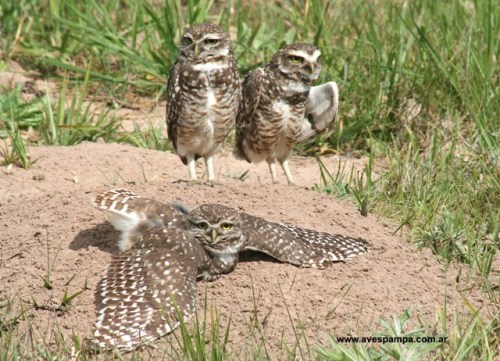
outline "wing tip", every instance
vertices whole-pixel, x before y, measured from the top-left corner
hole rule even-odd
[[[136,330],[127,330],[127,332],[118,335],[101,331],[106,331],[106,328],[96,328],[93,337],[85,339],[82,348],[87,354],[96,354],[115,351],[116,350],[122,352],[129,352],[144,346],[148,346],[154,341],[173,332],[180,324],[179,320],[173,323],[165,322],[162,324],[157,326],[156,332],[141,334]]]
[[[123,198],[122,202],[130,199],[134,199],[141,198],[137,194],[131,191],[124,189],[118,188],[116,189],[109,190],[101,193],[94,197],[91,201],[92,204],[98,208],[104,210],[112,210],[113,205],[117,199]]]

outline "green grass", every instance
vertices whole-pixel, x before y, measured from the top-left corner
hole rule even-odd
[[[38,160],[30,158],[28,149],[30,145],[58,145],[69,146],[78,144],[84,141],[90,141],[94,142],[100,139],[107,143],[112,142],[126,143],[139,147],[161,150],[171,150],[170,144],[164,136],[165,129],[156,127],[151,124],[145,129],[141,129],[136,125],[133,132],[125,132],[121,126],[121,119],[115,117],[113,109],[105,107],[102,103],[93,99],[89,85],[89,71],[81,84],[78,82],[69,89],[67,77],[60,82],[61,88],[53,100],[48,89],[45,94],[28,101],[23,100],[20,86],[10,89],[4,89],[4,94],[0,93],[0,141],[4,142],[0,147],[0,165],[17,165],[23,168],[28,168]],[[36,139],[27,140],[23,133],[27,134],[31,129]]]
[[[36,161],[29,156],[29,147],[41,144],[73,145],[83,141],[125,142],[136,146],[165,150],[170,149],[163,130],[152,126],[126,133],[120,127],[120,121],[92,95],[98,94],[104,99],[117,99],[124,105],[138,95],[158,101],[164,97],[168,71],[176,56],[178,40],[185,26],[194,22],[209,21],[219,23],[232,32],[239,70],[242,74],[268,59],[282,44],[296,41],[313,42],[322,48],[325,66],[321,81],[334,80],[339,84],[341,97],[340,120],[334,133],[300,146],[300,152],[313,153],[317,149],[333,149],[344,154],[357,153],[369,156],[370,162],[361,174],[341,165],[336,169],[327,169],[319,162],[323,181],[315,189],[335,196],[352,199],[363,215],[374,213],[397,221],[409,239],[422,247],[428,247],[445,262],[470,264],[469,275],[480,275],[490,302],[500,305],[499,270],[492,269],[492,259],[499,249],[500,199],[499,173],[500,87],[500,2],[491,0],[419,1],[388,0],[368,1],[288,0],[281,3],[237,0],[225,2],[179,0],[156,2],[146,0],[98,1],[0,0],[0,69],[5,68],[8,60],[16,60],[27,70],[60,85],[58,95],[52,98],[48,91],[29,101],[23,100],[20,87],[0,88],[0,164],[28,168]],[[446,328],[445,318],[438,313],[440,332],[447,333],[452,341],[445,346],[413,353],[427,359],[490,360],[499,357],[499,306],[489,320],[482,319],[472,309],[468,318],[458,320],[451,329]],[[315,354],[320,359],[398,359],[400,351],[382,347],[339,345],[334,342]],[[0,355],[12,355],[16,348],[8,331]],[[257,349],[253,359],[267,359],[265,349]],[[189,359],[208,358],[193,351]],[[36,139],[25,139],[29,130],[35,131]]]

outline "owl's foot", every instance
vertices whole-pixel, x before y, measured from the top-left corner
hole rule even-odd
[[[203,273],[197,275],[197,281],[213,282],[220,278],[221,275],[219,274],[211,274],[207,272],[203,272]]]

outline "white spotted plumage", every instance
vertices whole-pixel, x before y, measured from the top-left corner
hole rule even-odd
[[[189,256],[203,253],[199,244],[179,229],[168,229],[167,233],[160,232],[159,228],[154,228],[128,250],[113,257],[112,261],[100,284],[100,297],[98,314],[92,343],[100,348],[109,349],[130,350],[170,332],[179,325],[179,314],[187,321],[194,313],[197,293],[196,282],[196,265],[190,261]],[[164,242],[167,238],[176,242]],[[166,256],[176,253],[174,258]],[[175,272],[175,277],[168,275]]]
[[[121,232],[120,239],[118,243],[118,247],[121,252],[131,248],[144,234],[144,230],[148,230],[154,227],[173,227],[179,224],[183,220],[187,210],[183,205],[177,204],[162,204],[153,200],[141,198],[133,192],[121,189],[115,189],[96,196],[92,203],[97,207],[103,210],[110,212],[110,221],[115,228]]]
[[[127,228],[121,223],[112,223],[126,236],[127,246],[122,252],[114,256],[100,284],[96,330],[90,344],[105,349],[131,350],[166,334],[178,326],[181,317],[185,320],[191,318],[196,309],[197,280],[214,281],[221,275],[233,271],[237,264],[239,253],[244,250],[254,250],[263,252],[281,261],[302,267],[324,268],[333,262],[345,260],[368,251],[367,241],[271,222],[221,205],[205,204],[191,211],[179,205],[165,204],[152,199],[147,199],[125,190],[112,190],[97,196],[94,201],[96,206],[122,218],[122,222],[131,221]]]

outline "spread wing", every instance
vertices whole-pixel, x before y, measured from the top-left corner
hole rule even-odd
[[[181,316],[186,322],[195,313],[197,292],[196,281],[197,264],[192,260],[193,249],[186,249],[186,245],[197,246],[184,232],[174,229],[157,228],[140,240],[132,249],[114,256],[109,267],[100,284],[98,307],[98,315],[93,339],[89,341],[90,347],[96,346],[102,349],[117,349],[127,351],[149,342],[170,332],[179,325]]]
[[[345,236],[316,231],[294,226],[269,222],[261,218],[241,213],[242,218],[248,231],[248,238],[245,249],[260,251],[269,255],[281,261],[304,267],[309,267],[324,268],[329,262],[343,261],[354,257],[362,253],[368,252],[368,244],[365,240],[353,238]]]
[[[110,221],[114,228],[121,232],[121,236],[117,247],[122,251],[126,250],[132,247],[134,243],[145,235],[150,230],[155,227],[168,227],[180,225],[188,211],[184,206],[177,204],[166,204],[147,198],[142,198],[130,191],[122,189],[117,189],[106,191],[96,196],[92,203],[97,207],[110,213]]]
[[[339,94],[337,84],[334,82],[330,82],[310,88],[301,134],[298,141],[303,141],[312,137],[325,130],[330,129],[333,125],[338,112],[338,100]]]
[[[250,130],[253,122],[254,116],[260,101],[261,91],[261,84],[264,71],[262,68],[258,68],[248,73],[242,85],[242,98],[236,119],[236,135],[235,148],[233,152],[236,158],[244,159],[250,162],[245,153],[246,144],[245,143],[245,136]]]

